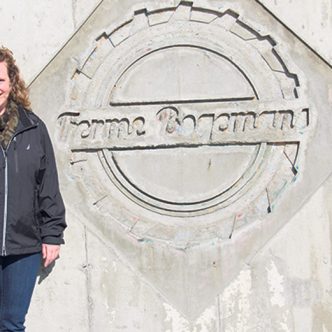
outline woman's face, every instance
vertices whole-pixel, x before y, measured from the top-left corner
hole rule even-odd
[[[4,62],[0,62],[0,116],[5,111],[10,93],[11,91],[11,86],[9,76],[8,77],[7,64]]]

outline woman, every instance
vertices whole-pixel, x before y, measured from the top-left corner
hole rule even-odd
[[[21,78],[11,51],[4,47],[0,49],[0,239],[1,243],[0,264],[0,331],[25,331],[24,323],[42,257],[45,268],[59,256],[60,245],[63,241],[63,232],[66,226],[65,219],[65,210],[59,190],[56,166],[52,145],[45,125],[30,109],[30,103],[26,86]]]

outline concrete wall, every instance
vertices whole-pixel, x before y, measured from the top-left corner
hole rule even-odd
[[[15,54],[16,58],[26,82],[31,82],[51,60],[61,48],[71,37],[99,4],[101,0],[76,0],[70,1],[62,0],[58,1],[50,0],[45,0],[41,2],[37,2],[33,0],[16,0],[10,1],[4,0],[0,6],[1,20],[0,24],[1,30],[1,44],[11,49]]]
[[[183,22],[190,4],[177,7],[180,1],[45,1],[37,5],[35,1],[17,0],[0,3],[0,12],[5,19],[0,22],[2,43],[13,49],[26,80],[32,82],[31,91],[35,111],[46,121],[55,144],[61,183],[68,212],[68,228],[61,258],[51,270],[41,271],[26,325],[33,331],[227,331],[332,331],[331,264],[331,217],[332,184],[330,174],[332,168],[329,145],[332,76],[330,43],[332,10],[330,1],[225,1],[195,1],[192,6],[222,12],[230,8],[239,15],[238,20],[253,27],[260,36],[270,35],[278,42],[277,50],[300,79],[299,93],[306,97],[310,112],[310,126],[297,136],[301,146],[295,178],[286,178],[283,167],[276,178],[285,181],[285,189],[272,205],[268,196],[263,203],[259,189],[265,182],[259,179],[247,191],[259,199],[247,220],[234,211],[241,210],[251,202],[245,194],[234,210],[230,209],[230,221],[222,218],[224,208],[202,216],[165,216],[162,203],[153,212],[127,197],[128,193],[109,180],[103,160],[109,161],[107,153],[94,156],[86,150],[97,141],[81,147],[81,141],[62,141],[65,121],[59,123],[58,116],[87,109],[101,119],[104,115],[100,106],[112,79],[104,73],[121,73],[121,61],[126,59],[126,48],[120,57],[114,59],[105,39],[125,38],[111,35],[115,28],[132,19],[135,10],[146,8],[148,13],[157,8],[178,8],[178,20]],[[192,156],[185,162],[183,146],[170,157],[160,153],[157,157],[169,167],[158,172],[151,165],[158,162],[146,150],[135,150],[145,156],[140,160],[114,155],[127,173],[144,180],[138,183],[148,192],[148,177],[136,170],[146,170],[159,186],[158,193],[166,198],[170,189],[176,192],[178,184],[185,188],[178,194],[191,198],[190,187],[195,200],[199,190],[213,191],[215,182],[228,183],[229,178],[218,172],[213,173],[210,186],[205,188],[199,180],[186,190],[186,177],[209,177],[195,169],[194,163],[202,166],[213,151]],[[160,98],[153,88],[161,74],[155,66],[154,71],[144,70],[139,72],[145,83],[152,77],[151,89],[135,85],[136,75],[118,81],[120,89],[114,94],[115,102],[138,92]],[[214,156],[209,159],[231,174],[245,153],[230,147],[221,160]],[[177,29],[167,32],[159,43],[182,37],[181,30],[196,39],[180,24]],[[134,50],[144,38],[144,14],[135,16],[137,24],[143,31],[131,45]],[[208,60],[197,63],[208,65],[212,62],[221,75],[225,73],[211,53]],[[255,85],[263,87],[265,71],[256,70]],[[229,26],[223,25],[221,33],[234,48]],[[214,89],[208,87],[210,93],[227,93],[217,89],[224,84],[216,79]],[[251,133],[236,139],[243,143],[256,139]],[[163,183],[160,174],[168,178],[176,168],[175,178]],[[254,39],[234,29],[232,34],[241,34],[246,42]],[[208,20],[203,11],[195,10],[197,18]],[[267,213],[261,206],[266,200],[272,210]],[[226,165],[227,156],[235,153],[232,164]],[[195,81],[197,73],[190,67],[191,81]],[[82,148],[82,154],[72,154],[72,148]],[[172,84],[165,82],[165,91],[172,92]],[[272,161],[268,171],[277,172]],[[230,93],[236,93],[229,79]],[[284,141],[279,136],[274,138],[282,145]],[[172,68],[172,63],[162,62],[167,68]],[[235,63],[238,59],[235,52],[232,59]],[[250,72],[249,63],[242,65]],[[189,166],[191,170],[188,176],[185,171]],[[265,140],[273,139],[266,133]],[[172,78],[177,75],[169,69]],[[116,116],[122,109],[113,111]],[[183,221],[192,223],[189,228]],[[168,61],[165,53],[162,61]]]

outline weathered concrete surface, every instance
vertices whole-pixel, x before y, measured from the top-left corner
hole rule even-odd
[[[89,258],[86,243],[87,232],[84,226],[78,222],[70,222],[70,226],[66,238],[66,244],[61,253],[61,259],[58,260],[52,269],[41,270],[38,278],[33,300],[29,313],[29,316],[26,324],[29,330],[34,331],[70,331],[74,332],[79,331],[90,331],[89,326],[90,319],[89,314]],[[75,220],[75,216],[68,211],[68,220]]]
[[[332,65],[332,47],[330,42],[330,38],[332,27],[332,18],[331,20],[332,6],[331,1],[327,0],[318,1],[308,0],[291,0],[286,2],[279,0],[269,1],[271,0],[257,0],[269,9],[276,17],[287,25],[290,30],[291,30],[301,38],[317,52],[322,57]]]
[[[59,50],[68,40],[101,1],[99,0],[46,0],[37,2],[33,0],[12,0],[0,2],[0,30],[1,44],[13,50],[18,64],[26,81],[31,82],[35,76],[39,74],[42,69],[55,55]]]
[[[223,322],[226,331],[247,331],[251,330],[264,331],[328,331],[332,328],[330,319],[331,311],[331,226],[330,203],[331,177],[324,186],[315,193],[310,200],[294,217],[264,248],[248,265],[240,274],[238,278],[227,288],[221,296]]]
[[[215,301],[215,305],[209,306],[195,322],[190,322],[166,301],[153,287],[147,283],[115,254],[114,251],[93,234],[87,233],[72,218],[71,229],[72,236],[67,236],[67,244],[63,249],[61,257],[50,276],[37,286],[27,323],[31,330],[70,331],[99,331],[105,329],[112,331],[248,331],[329,331],[331,327],[331,280],[330,276],[331,262],[331,179],[326,183],[287,224],[240,273]],[[83,247],[83,243],[89,243],[87,251]],[[88,242],[83,241],[87,234]],[[87,267],[87,254],[89,263]]]
[[[132,19],[134,11],[139,9],[176,8],[178,1],[105,1],[102,5],[32,86],[34,109],[47,123],[56,148],[61,181],[69,212],[68,219],[70,226],[66,236],[67,243],[52,273],[37,286],[28,321],[31,330],[71,331],[327,331],[331,329],[330,323],[331,292],[330,208],[331,184],[325,181],[331,171],[329,139],[329,116],[332,102],[330,68],[251,1],[194,1],[193,8],[207,8],[222,12],[230,5],[244,26],[248,25],[262,36],[271,35],[279,46],[275,50],[291,70],[282,81],[281,62],[255,44],[262,56],[258,66],[248,45],[255,40],[250,29],[234,25],[231,36],[227,34],[235,20],[231,14],[226,21],[219,21],[225,31],[220,33],[229,43],[223,50],[225,55],[238,47],[232,41],[240,36],[244,41],[237,39],[247,63],[234,51],[232,58],[249,76],[261,99],[266,98],[272,108],[281,106],[276,101],[281,96],[292,99],[293,90],[286,84],[298,75],[300,85],[296,87],[301,97],[308,96],[310,116],[308,135],[288,130],[278,134],[266,131],[263,139],[282,142],[285,136],[300,140],[301,157],[292,170],[298,172],[295,183],[288,182],[294,176],[282,177],[289,164],[273,164],[280,159],[273,157],[268,170],[272,172],[279,170],[287,189],[271,208],[273,212],[267,216],[261,211],[279,195],[267,195],[258,205],[260,221],[245,229],[246,220],[240,215],[219,223],[222,209],[217,211],[215,220],[209,213],[195,218],[189,215],[181,219],[181,211],[172,217],[161,213],[168,206],[160,204],[151,211],[141,211],[149,205],[136,200],[139,194],[121,186],[121,181],[110,181],[111,173],[104,172],[112,157],[105,152],[97,158],[91,153],[74,154],[68,161],[68,150],[79,146],[58,144],[57,117],[67,111],[88,111],[93,113],[89,121],[101,119],[105,114],[99,107],[108,99],[107,90],[121,71],[121,63],[127,62],[133,51],[126,47],[120,56],[112,58],[106,36],[116,45],[135,31],[139,34],[131,49],[144,42],[145,12],[136,12],[135,23],[111,34],[115,28]],[[178,48],[179,52],[164,52],[162,62],[158,56],[147,58],[122,75],[110,97],[114,105],[134,101],[137,95],[159,101],[168,97],[193,99],[242,96],[234,87],[235,82],[245,94],[251,91],[232,68],[212,53],[191,52]],[[183,158],[189,153],[182,147],[169,157],[166,149],[158,153],[159,164],[168,165],[169,173],[158,167],[152,153],[138,149],[132,157],[129,152],[117,152],[112,155],[129,180],[136,180],[143,191],[161,195],[164,201],[183,198],[196,199],[199,192],[212,193],[218,180],[222,187],[233,180],[228,174],[243,174],[240,165],[244,165],[253,151],[231,147],[220,157],[218,150],[191,149],[191,157],[186,163]],[[173,128],[182,133],[188,132],[203,110],[215,111],[211,106],[194,109],[172,104],[163,114],[170,119],[176,110],[187,116],[167,123],[165,140],[158,144],[195,144],[208,143],[205,123],[189,141],[176,141]],[[180,40],[189,16],[196,21],[209,22],[214,13],[190,9],[192,3],[184,3],[174,16],[179,33],[170,32]],[[295,24],[293,15],[287,17],[292,2],[280,4],[278,13],[289,27],[312,19],[307,7],[297,8]],[[326,58],[327,43],[311,44],[307,33],[297,30],[297,34]],[[203,96],[195,83],[200,71],[188,64],[204,67],[209,74],[204,78]],[[164,84],[165,79],[177,77],[177,83],[189,72],[191,79],[184,90],[181,85]],[[250,139],[255,141],[263,136],[237,133],[228,137],[236,143]],[[84,149],[100,148],[102,141],[75,140]],[[172,13],[149,15],[150,24],[169,19]],[[201,167],[211,169],[210,181],[190,183],[190,177],[206,179],[206,173],[200,172]],[[257,194],[264,184],[258,175],[251,190]],[[140,143],[142,149],[156,142],[156,134]],[[116,143],[113,148],[133,147],[134,141]],[[294,157],[293,151],[274,148],[269,153],[280,151],[290,157]],[[274,80],[268,74],[266,62],[278,78]],[[112,109],[117,117],[128,112]],[[322,26],[321,37],[326,39],[329,35]],[[195,39],[188,28],[188,43]],[[228,78],[226,86],[219,78],[223,75]],[[163,68],[167,68],[168,74],[162,81]],[[328,26],[329,8],[323,22]],[[170,41],[165,33],[159,42]],[[190,221],[190,227],[184,227],[183,219]],[[67,34],[61,34],[61,43],[65,41]],[[200,227],[207,220],[210,226]],[[251,67],[258,73],[252,76]],[[228,172],[218,173],[218,168]],[[209,78],[216,81],[210,85]]]

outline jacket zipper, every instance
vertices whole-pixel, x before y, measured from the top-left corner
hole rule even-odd
[[[7,210],[8,190],[8,176],[7,157],[7,151],[2,148],[2,145],[1,148],[3,152],[5,164],[5,186],[4,205],[4,209],[3,224],[3,228],[2,247],[2,256],[4,256],[6,255],[6,251],[5,242],[6,238],[7,218]]]
[[[16,149],[16,135],[13,139],[14,143],[14,155],[15,169],[16,175],[19,171],[18,162],[18,157]]]
[[[18,132],[13,135],[8,143],[8,144],[5,150],[0,144],[4,157],[5,163],[5,186],[4,205],[4,209],[3,226],[2,247],[1,252],[2,256],[6,256],[6,236],[7,224],[8,204],[8,169],[7,156],[7,152],[12,141],[15,139],[15,144],[16,142],[16,136],[20,133],[30,128],[37,126],[38,125],[34,125]]]

